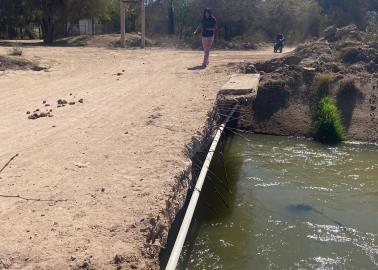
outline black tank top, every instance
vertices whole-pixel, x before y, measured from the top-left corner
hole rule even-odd
[[[205,37],[210,37],[214,36],[214,31],[212,30],[207,30],[210,28],[215,28],[217,23],[215,18],[213,17],[208,17],[210,18],[205,18],[202,22],[202,36]]]

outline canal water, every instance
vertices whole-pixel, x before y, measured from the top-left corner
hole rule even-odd
[[[378,269],[378,146],[352,142],[332,147],[319,144],[310,140],[304,139],[257,135],[244,133],[228,137],[220,149],[223,154],[218,153],[211,167],[189,235],[180,262],[179,270],[226,269]]]

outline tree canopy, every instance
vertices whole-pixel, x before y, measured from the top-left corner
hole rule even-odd
[[[145,0],[147,16],[147,31],[153,35],[174,34],[181,38],[189,37],[200,22],[203,9],[208,6],[212,9],[218,21],[218,38],[228,41],[235,39],[243,39],[257,41],[264,41],[271,40],[273,36],[280,32],[284,33],[292,42],[298,42],[310,37],[317,36],[324,27],[331,25],[341,26],[353,23],[364,29],[368,27],[372,28],[372,12],[378,12],[378,0],[231,0]],[[94,18],[99,21],[107,21],[113,24],[115,31],[119,30],[119,0],[0,0],[0,35],[6,31],[19,37],[23,38],[29,24],[39,25],[43,34],[44,41],[49,43],[59,36],[66,35],[67,23],[86,18]],[[128,5],[128,31],[137,31],[136,21],[139,15],[136,9]]]

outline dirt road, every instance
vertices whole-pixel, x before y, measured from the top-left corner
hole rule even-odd
[[[0,73],[0,169],[14,154],[20,154],[0,174],[0,262],[0,269],[116,269],[114,261],[116,255],[120,263],[125,263],[124,269],[132,268],[145,269],[157,261],[142,254],[145,237],[138,224],[148,217],[156,217],[164,207],[175,176],[179,174],[186,162],[183,151],[186,145],[206,121],[206,114],[212,106],[218,90],[228,80],[230,73],[226,67],[226,63],[235,61],[265,59],[272,57],[271,51],[232,52],[214,51],[212,64],[207,70],[187,70],[201,62],[201,52],[168,50],[164,49],[130,50],[121,50],[98,48],[55,48],[36,47],[23,49],[25,57],[50,67],[47,71],[7,71]],[[51,109],[53,116],[30,120],[27,111],[32,114],[38,108],[41,113]],[[57,108],[57,102],[60,98],[76,104]],[[0,54],[6,53],[6,48],[0,48]],[[30,200],[5,196],[20,196]]]

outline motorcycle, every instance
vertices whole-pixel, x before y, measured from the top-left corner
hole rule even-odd
[[[279,53],[277,52],[281,53],[283,52],[284,44],[284,40],[278,40],[280,41],[276,41],[274,45],[274,53]]]

